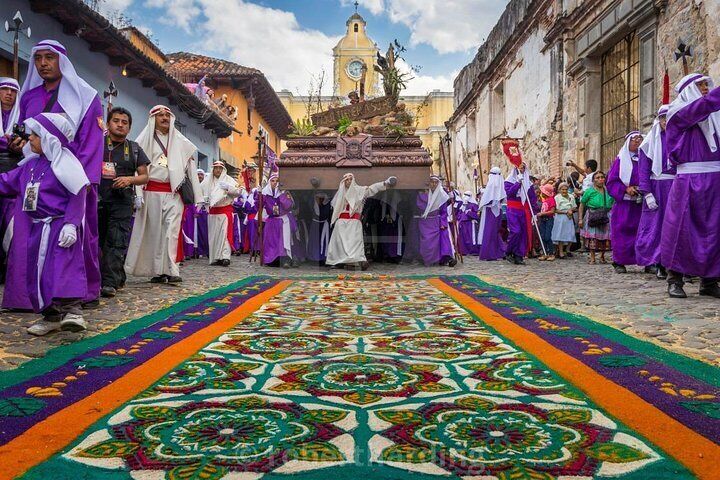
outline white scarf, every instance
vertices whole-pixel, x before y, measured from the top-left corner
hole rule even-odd
[[[2,115],[0,115],[0,135],[6,134],[11,136],[13,127],[17,122],[19,115],[20,96],[18,94],[9,115],[7,125],[3,125]],[[0,88],[10,88],[19,92],[19,84],[14,78],[6,77],[0,77]]]
[[[676,85],[675,89],[679,95],[670,105],[668,115],[668,121],[680,110],[699,99],[703,97],[697,85],[697,82],[703,81],[707,81],[709,88],[713,88],[714,84],[711,78],[700,74],[691,74],[686,76]],[[720,135],[720,112],[714,112],[709,115],[707,119],[697,124],[701,130],[711,151],[714,152],[718,149],[714,134]]]
[[[517,167],[513,169],[508,176],[505,181],[511,183],[517,183],[521,181],[522,185],[519,192],[521,201],[523,204],[527,203],[528,192],[532,187],[532,182],[530,179],[529,168],[528,170],[527,165],[524,171],[521,175]]]
[[[78,75],[68,57],[65,47],[60,43],[54,40],[43,40],[33,47],[30,56],[31,60],[37,51],[49,50],[59,55],[59,64],[62,76],[59,86],[57,101],[68,116],[75,130],[78,128],[91,104],[98,95],[97,91],[81,78]],[[44,80],[40,76],[33,62],[30,62],[29,71],[21,89],[20,96],[37,87],[44,84]]]
[[[230,176],[227,173],[226,167],[222,164],[222,171],[219,177],[217,179],[212,172],[206,175],[200,186],[202,191],[203,197],[209,198],[209,206],[214,207],[227,197],[227,193],[224,189],[220,188],[220,183],[224,183],[229,184],[232,190],[237,189],[237,182]]]
[[[500,213],[500,204],[507,199],[507,194],[504,187],[504,181],[499,167],[493,167],[490,171],[488,182],[482,195],[479,204],[480,209],[489,204],[493,214],[497,217]]]
[[[186,171],[189,160],[197,150],[197,147],[175,128],[175,115],[170,112],[170,126],[168,134],[168,145],[166,145],[168,166],[171,188],[175,192],[185,179]],[[157,151],[161,148],[154,139],[155,131],[155,115],[165,110],[170,111],[168,108],[162,105],[158,105],[151,109],[147,125],[137,138],[136,142],[151,159],[153,158],[153,152]]]
[[[49,113],[41,113],[35,117],[26,119],[24,123],[28,129],[40,137],[43,154],[50,162],[50,167],[58,180],[67,190],[76,195],[86,186],[90,183],[82,165],[72,152],[67,148],[67,144],[73,140],[75,131],[71,123],[63,114]],[[22,150],[25,156],[18,164],[20,166],[40,156],[30,149],[29,141]]]
[[[658,112],[658,116],[655,120],[652,127],[639,147],[652,162],[651,170],[654,175],[661,175],[664,168],[669,167],[662,164],[663,157],[661,133],[663,132],[660,123],[660,117],[666,115],[668,111],[668,105],[663,105]]]
[[[349,214],[353,215],[359,212],[362,208],[365,197],[366,188],[357,185],[352,174],[346,174],[341,181],[337,191],[332,201],[333,212],[331,221],[331,225],[334,225],[344,211],[345,203],[349,204]],[[351,183],[349,187],[345,187],[344,178],[351,178]]]
[[[425,210],[422,215],[422,218],[426,218],[432,212],[440,208],[447,203],[450,197],[448,193],[444,189],[441,185],[438,184],[434,191],[429,192],[427,204]]]
[[[637,162],[637,153],[632,153],[628,148],[633,137],[638,136],[642,136],[639,132],[635,131],[629,133],[626,137],[625,142],[618,155],[620,160],[619,171],[619,177],[625,186],[630,186],[633,167],[633,162]]]

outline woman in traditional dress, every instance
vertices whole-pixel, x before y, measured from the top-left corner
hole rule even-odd
[[[575,231],[574,214],[576,210],[575,196],[569,193],[569,187],[567,183],[563,182],[558,185],[558,193],[555,197],[555,215],[551,238],[552,242],[557,245],[557,259],[563,259],[570,255],[569,251],[564,251],[565,247],[569,247],[575,240],[576,236]]]
[[[596,252],[600,252],[600,263],[606,263],[605,252],[611,250],[610,213],[614,200],[609,194],[605,185],[605,173],[599,170],[593,174],[593,186],[585,190],[581,199],[579,211],[581,234],[584,246],[590,253],[589,264],[596,264]]]

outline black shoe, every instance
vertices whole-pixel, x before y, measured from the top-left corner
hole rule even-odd
[[[366,271],[369,267],[369,265],[370,265],[368,261],[363,261],[365,262],[361,262],[360,267],[362,271]]]
[[[101,296],[105,298],[112,298],[116,296],[117,292],[117,291],[114,287],[106,286],[101,288]]]
[[[619,274],[623,274],[627,273],[627,270],[625,266],[620,264],[614,263],[613,264],[613,265],[615,273]]]
[[[99,299],[95,299],[90,301],[82,303],[82,309],[87,310],[94,309],[99,307],[100,303]]]
[[[453,258],[446,264],[451,268],[456,266],[457,264],[457,260],[454,258]]]
[[[216,260],[209,265],[213,266],[222,266],[222,260]]]
[[[658,266],[656,276],[658,279],[663,280],[667,279],[667,271],[663,266],[659,265]]]
[[[290,267],[290,262],[286,260],[280,263],[281,268],[285,269],[289,269]]]
[[[670,298],[687,298],[687,295],[684,290],[682,286],[678,284],[669,284],[668,287],[668,293]]]
[[[509,262],[514,264],[515,262],[515,260],[514,255],[510,254],[508,254],[505,256],[505,260],[507,260]]]
[[[574,257],[574,254],[569,251],[566,251],[565,256],[566,258],[570,258]]]
[[[525,265],[525,263],[522,257],[518,255],[514,255],[513,263],[516,265]]]
[[[163,274],[155,277],[151,278],[150,283],[158,283],[156,284],[168,283],[168,276]]]
[[[172,284],[177,284],[182,282],[182,278],[179,276],[168,276],[167,279],[167,283]]]
[[[717,298],[720,298],[720,287],[717,283],[701,286],[699,293],[702,296],[709,296]]]
[[[221,266],[226,267],[230,266],[230,262],[231,263],[229,259],[225,259],[221,261]]]
[[[657,266],[653,265],[648,266],[644,267],[644,273],[653,274],[657,274],[658,270]]]

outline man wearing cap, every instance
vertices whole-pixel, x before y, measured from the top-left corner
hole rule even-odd
[[[19,91],[19,84],[14,78],[0,77],[0,174],[8,172],[16,167],[21,155],[9,150],[8,145],[12,137],[13,127],[17,122],[19,111],[19,103],[16,98]],[[9,229],[15,203],[15,198],[0,198],[0,284],[4,283],[6,270],[6,255],[12,233]]]
[[[151,162],[148,168],[149,180],[143,191],[143,205],[137,213],[134,224],[125,266],[126,272],[136,276],[152,276],[151,283],[182,283],[177,260],[178,247],[181,240],[181,227],[184,205],[180,190],[184,182],[190,182],[193,203],[202,203],[203,197],[198,179],[196,161],[194,157],[197,148],[175,128],[175,117],[167,106],[157,105],[151,109],[147,126],[137,138],[137,143],[147,154]]]
[[[91,185],[87,198],[82,252],[85,264],[88,287],[84,302],[88,305],[95,305],[100,294],[101,280],[99,261],[98,216],[97,205],[103,155],[103,115],[101,103],[96,90],[79,77],[68,57],[65,47],[59,42],[52,40],[44,40],[37,43],[31,51],[33,61],[21,90],[18,123],[44,112],[62,113],[67,116],[74,131],[74,137],[68,147],[82,165]],[[29,297],[20,289],[6,289],[2,305],[7,308],[29,309],[31,305]],[[20,286],[26,282],[26,272],[14,271],[8,282]],[[18,138],[11,145],[12,150],[21,151],[24,141]],[[26,238],[28,232],[14,227],[14,237]],[[26,248],[20,244],[16,250],[16,257],[26,256]]]
[[[683,288],[683,274],[701,277],[700,295],[720,298],[720,288],[717,283],[720,276],[720,191],[720,88],[715,88],[710,78],[700,74],[691,74],[682,79],[676,88],[678,96],[669,107],[666,134],[670,162],[677,167],[677,173],[669,193],[668,208],[665,214],[661,236],[661,262],[668,270],[669,297],[683,298],[687,296]]]
[[[232,253],[233,237],[233,200],[241,195],[241,191],[238,187],[237,182],[227,174],[227,170],[224,162],[218,160],[213,163],[213,169],[211,174],[206,176],[201,185],[203,197],[203,202],[209,210],[208,221],[209,253],[209,264],[215,266],[229,266]]]
[[[60,329],[75,332],[83,331],[88,326],[82,316],[81,303],[87,292],[87,286],[82,239],[84,227],[85,204],[90,183],[81,164],[68,148],[75,132],[73,126],[62,114],[43,113],[25,120],[24,124],[30,136],[23,149],[25,156],[15,169],[0,175],[0,195],[19,198],[14,221],[16,227],[27,234],[18,241],[13,242],[10,251],[10,272],[21,269],[26,275],[26,282],[20,285],[6,285],[6,291],[11,287],[22,292],[29,300],[33,311],[42,314],[43,319],[28,328],[28,334],[41,336]],[[15,257],[18,245],[23,245],[22,257]]]
[[[359,267],[365,270],[369,267],[366,259],[361,216],[366,199],[379,193],[396,184],[397,178],[392,176],[383,182],[378,182],[369,186],[358,186],[352,173],[348,173],[343,176],[337,192],[332,201],[333,212],[331,219],[332,231],[327,251],[326,264],[337,267],[344,266],[349,269]]]

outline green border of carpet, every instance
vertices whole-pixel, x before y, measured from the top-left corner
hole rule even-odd
[[[254,280],[269,278],[273,278],[266,275],[251,275],[238,281],[210,290],[206,293],[184,299],[171,306],[144,316],[126,322],[107,332],[80,340],[71,344],[59,345],[49,350],[44,356],[29,361],[14,369],[0,372],[0,390],[7,388],[29,379],[46,373],[66,363],[76,356],[123,337],[131,336],[139,331],[165,319],[169,316],[178,313],[224,292],[238,288]]]
[[[570,322],[575,323],[592,332],[603,336],[611,340],[624,345],[633,350],[661,361],[683,373],[720,388],[720,368],[700,360],[672,351],[646,340],[636,338],[614,327],[601,323],[583,315],[568,312],[546,305],[540,301],[511,289],[494,284],[472,275],[458,275],[457,277],[471,282],[483,287],[496,289],[516,301],[524,303],[533,308],[538,309],[540,313],[549,314],[560,317]],[[497,308],[491,307],[494,311]]]

